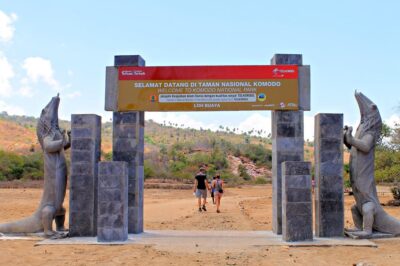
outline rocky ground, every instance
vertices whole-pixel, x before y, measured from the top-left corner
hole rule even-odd
[[[258,177],[264,177],[270,180],[271,180],[272,174],[271,170],[270,170],[265,167],[259,167],[254,164],[249,158],[243,157],[237,157],[232,155],[228,155],[228,159],[231,172],[236,175],[239,175],[239,170],[238,172],[239,165],[243,165],[248,175],[255,179]]]

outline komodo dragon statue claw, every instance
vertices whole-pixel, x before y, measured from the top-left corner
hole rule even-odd
[[[59,94],[52,99],[42,111],[37,126],[37,137],[44,153],[44,188],[40,204],[36,211],[31,216],[21,220],[4,224],[0,224],[0,233],[6,234],[25,233],[33,233],[44,232],[46,237],[55,238],[62,237],[66,234],[60,232],[65,230],[64,226],[65,216],[65,210],[63,203],[66,191],[67,177],[67,166],[64,151],[70,147],[70,131],[66,135],[65,130],[60,130],[58,122],[58,109],[60,101]],[[53,220],[55,220],[57,232],[52,229]]]
[[[355,225],[355,229],[347,229],[346,231],[359,238],[371,238],[373,231],[391,234],[395,236],[400,236],[400,221],[387,214],[381,206],[377,194],[376,186],[374,178],[374,159],[375,145],[381,133],[382,126],[382,122],[378,108],[373,102],[360,92],[355,91],[355,95],[361,114],[361,120],[354,137],[352,134],[352,127],[345,126],[344,131],[344,143],[350,150],[350,180],[354,197],[356,202],[351,208],[353,220]]]

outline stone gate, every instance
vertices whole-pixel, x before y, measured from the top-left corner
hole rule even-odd
[[[144,147],[144,137],[145,115],[144,111],[118,112],[118,68],[129,66],[145,66],[145,60],[139,55],[133,56],[115,56],[114,66],[106,67],[105,111],[113,111],[113,162],[101,163],[99,168],[101,136],[101,121],[99,116],[87,114],[72,114],[72,137],[70,195],[70,236],[98,236],[99,241],[125,240],[127,232],[135,234],[143,232]],[[311,165],[304,162],[304,111],[310,111],[310,66],[303,65],[302,54],[275,54],[271,60],[271,65],[298,65],[298,110],[272,110],[272,161],[273,175],[272,179],[273,189],[273,233],[283,235],[284,240],[294,241],[312,238]],[[343,122],[342,115],[328,114],[321,114],[316,117],[316,170],[316,226],[318,236],[343,236],[343,196],[342,189],[343,177],[341,171],[343,163],[341,133]],[[127,196],[123,192],[127,186]],[[333,182],[340,185],[332,186]]]

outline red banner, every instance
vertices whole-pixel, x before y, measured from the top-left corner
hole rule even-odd
[[[151,67],[119,67],[119,80],[205,80],[228,79],[232,80],[249,79],[298,79],[298,66],[294,65],[260,65],[258,66],[173,66]]]

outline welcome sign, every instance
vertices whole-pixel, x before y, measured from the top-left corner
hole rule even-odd
[[[260,110],[298,110],[298,66],[292,65],[265,65],[261,66],[182,66],[148,67],[118,67],[118,111],[215,111]]]

